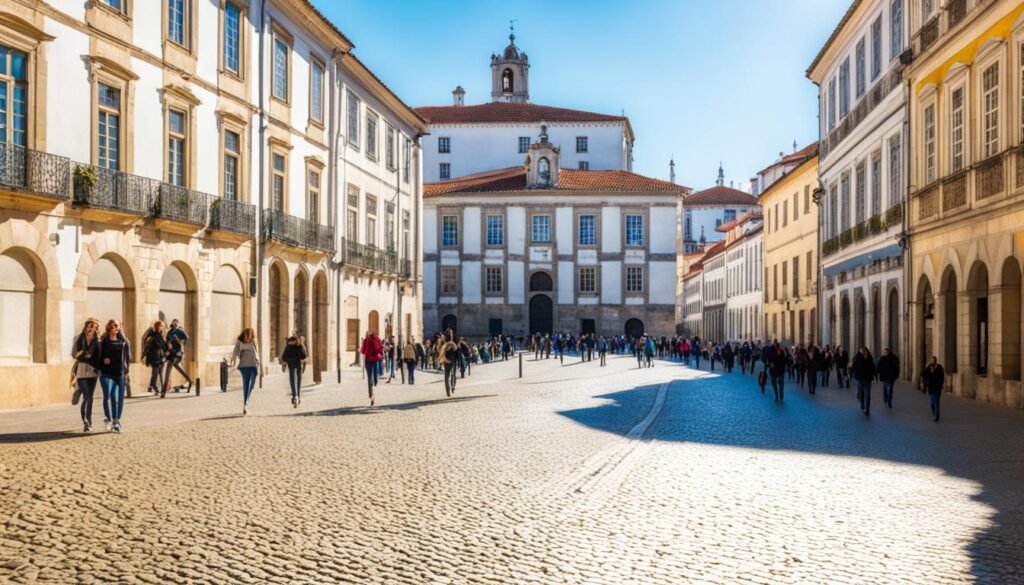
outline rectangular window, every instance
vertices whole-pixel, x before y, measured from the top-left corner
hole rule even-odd
[[[871,78],[873,82],[881,74],[882,55],[882,17],[880,14],[872,24],[871,29],[872,58],[871,69]]]
[[[866,217],[866,178],[866,162],[861,162],[856,166],[855,175],[855,225],[865,222]]]
[[[531,142],[531,138],[527,136],[522,136],[518,138],[518,153],[523,154],[528,153]]]
[[[871,214],[878,214],[882,211],[881,182],[882,167],[881,152],[877,152],[872,155],[871,168]]]
[[[102,0],[102,3],[118,11],[123,13],[125,9],[124,0]]]
[[[799,278],[800,273],[799,266],[799,256],[793,258],[793,262],[792,265],[793,269],[792,288],[793,294],[796,298],[800,296]]]
[[[377,131],[378,117],[376,114],[368,112],[366,119],[366,135],[367,139],[366,144],[366,155],[373,160],[376,160],[378,155],[377,148]]]
[[[321,172],[315,169],[309,169],[307,177],[307,212],[308,220],[315,224],[319,224],[321,178]]]
[[[626,246],[635,247],[640,247],[644,246],[644,216],[636,214],[631,214],[625,216],[626,228]]]
[[[926,22],[931,19],[934,15],[937,7],[937,0],[921,0],[922,10],[922,22]]]
[[[892,0],[890,7],[890,26],[891,44],[890,59],[895,59],[903,52],[903,0]]]
[[[347,192],[347,200],[346,223],[345,229],[346,231],[346,239],[351,242],[357,242],[359,196],[359,189],[349,184]]]
[[[935,105],[931,104],[925,108],[923,117],[924,135],[925,179],[925,184],[931,184],[936,178],[936,137],[935,114]]]
[[[446,154],[451,152],[450,137],[438,137],[438,153]]]
[[[863,95],[866,90],[866,39],[862,37],[856,46],[855,53],[855,79],[856,95],[858,98]]]
[[[394,127],[386,123],[385,156],[386,167],[391,170],[396,170],[396,133]]]
[[[411,170],[412,148],[411,140],[405,139],[403,142],[403,172],[402,174],[403,182],[408,183],[410,182]]]
[[[902,182],[901,171],[902,167],[901,148],[901,140],[899,135],[895,135],[890,139],[889,146],[890,155],[889,166],[890,189],[889,206],[897,204],[901,198]]]
[[[499,294],[503,293],[503,271],[501,267],[491,266],[487,266],[485,274],[485,292],[488,294]]]
[[[987,158],[996,155],[999,151],[999,63],[997,62],[985,69],[982,75],[982,109],[983,141],[982,145],[983,157]]]
[[[171,108],[168,112],[168,137],[167,182],[176,186],[185,186],[186,168],[185,160],[187,151],[186,146],[186,113]]]
[[[578,169],[581,170],[585,170],[583,171],[589,170],[589,161],[578,161]]]
[[[782,224],[784,228],[788,225],[789,215],[789,211],[788,213],[789,208],[788,203],[789,203],[788,199],[782,202],[783,205],[782,210]]]
[[[789,280],[788,276],[789,272],[788,267],[788,261],[783,261],[781,270],[782,274],[782,282],[783,294],[785,294],[785,290],[789,285]]]
[[[458,247],[458,217],[454,215],[446,215],[442,217],[442,247]]]
[[[283,212],[285,208],[284,202],[285,198],[286,180],[285,176],[286,170],[286,160],[284,155],[275,153],[272,156],[272,208],[277,211]]]
[[[804,208],[803,212],[806,216],[810,211],[810,186],[805,184],[804,191]]]
[[[241,156],[240,141],[241,143],[240,134],[229,130],[225,130],[224,135],[224,157],[223,161],[224,167],[223,196],[228,199],[237,201],[239,198],[239,169]]]
[[[837,103],[837,81],[834,76],[829,82],[828,103],[828,126],[829,130],[835,129],[837,119],[836,115],[837,111],[836,107]]]
[[[376,247],[377,243],[377,225],[378,201],[376,196],[367,194],[366,198],[365,233],[366,245],[372,247]]]
[[[314,121],[322,124],[323,120],[323,89],[324,67],[319,61],[311,58],[311,66],[310,89],[311,94],[310,105],[310,118]]]
[[[723,213],[723,220],[726,222],[730,222],[735,220],[737,216],[737,211],[734,209],[725,209]]]
[[[442,180],[447,180],[451,178],[451,168],[450,163],[444,162],[439,163],[439,178]]]
[[[187,47],[187,20],[188,0],[168,0],[168,38],[179,45]]]
[[[21,146],[27,146],[27,120],[28,114],[27,101],[28,93],[27,78],[28,58],[26,54],[0,45],[0,141],[9,142]]]
[[[240,50],[241,12],[237,5],[231,2],[226,2],[224,6],[223,55],[223,63],[225,69],[237,75],[241,73],[240,60]]]
[[[581,267],[579,270],[579,294],[594,294],[597,292],[596,281],[596,267]]]
[[[807,278],[808,282],[814,282],[813,271],[813,266],[812,251],[808,251],[806,254],[806,266]]]
[[[445,267],[441,267],[441,276],[440,280],[441,286],[441,295],[454,295],[458,294],[458,271],[457,267],[443,266]]]
[[[626,293],[644,293],[644,268],[641,266],[626,266]]]
[[[359,120],[359,115],[360,101],[352,92],[348,92],[347,124],[348,128],[348,142],[357,148],[359,147],[359,131],[360,127]]]
[[[499,247],[504,245],[504,215],[486,215],[486,236],[485,240],[488,247]]]
[[[402,214],[402,257],[407,259],[411,258],[410,252],[411,240],[411,217],[409,211],[403,211]]]
[[[551,243],[551,216],[547,215],[533,215],[531,221],[531,241],[534,243]]]
[[[841,229],[845,231],[851,227],[852,217],[850,211],[850,197],[851,193],[850,184],[850,175],[846,173],[842,175],[840,182]]]
[[[950,138],[951,170],[954,174],[963,169],[965,161],[964,150],[964,90],[962,87],[951,91],[950,104]]]
[[[396,248],[395,235],[395,231],[396,209],[395,204],[388,202],[385,207],[385,247],[388,252],[395,252]]]
[[[120,90],[98,82],[97,90],[98,112],[97,158],[99,167],[114,170],[119,170],[120,150],[120,125],[121,97]],[[5,128],[7,117],[6,82],[0,80],[0,141],[7,138]]]
[[[576,153],[584,153],[588,152],[588,137],[584,136],[576,136]]]
[[[596,246],[596,216],[591,214],[578,215],[578,246]]]
[[[799,193],[794,193],[793,198],[793,220],[796,221],[799,216]]]
[[[288,101],[289,95],[288,89],[289,83],[289,45],[282,39],[276,36],[274,39],[273,62],[273,96],[281,100]]]
[[[849,113],[850,103],[850,62],[848,56],[840,66],[839,77],[839,115],[840,119],[844,117]]]

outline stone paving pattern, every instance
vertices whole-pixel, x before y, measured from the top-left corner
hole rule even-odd
[[[292,410],[280,376],[256,392],[250,416],[240,417],[240,392],[128,400],[122,435],[77,432],[76,411],[71,405],[0,414],[0,583],[525,583],[866,584],[1024,583],[1024,413],[946,396],[942,423],[931,422],[924,397],[906,387],[898,388],[893,412],[882,407],[879,386],[871,419],[861,416],[852,390],[829,388],[812,397],[791,385],[783,405],[760,393],[751,376],[702,372],[663,363],[640,371],[630,358],[613,358],[605,369],[593,364],[534,362],[529,357],[522,380],[515,379],[515,361],[477,367],[448,399],[436,374],[421,374],[418,386],[381,385],[376,408],[369,408],[358,372],[346,371],[344,382],[307,390],[300,408]]]

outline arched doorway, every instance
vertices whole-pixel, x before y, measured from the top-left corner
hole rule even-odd
[[[553,304],[550,296],[542,294],[537,294],[530,299],[529,306],[529,330],[534,333],[538,333],[549,334],[553,332]]]
[[[308,278],[304,270],[299,269],[296,274],[294,283],[293,322],[293,327],[298,333],[300,337],[308,337],[309,328],[308,324],[309,310],[309,304],[308,289],[309,285]]]
[[[873,287],[871,293],[871,343],[870,350],[876,358],[881,355],[882,333],[882,316],[881,293],[879,287]]]
[[[850,319],[850,306],[849,297],[846,295],[842,295],[840,306],[840,323],[842,335],[842,345],[847,348],[848,352],[851,348],[852,330]]]
[[[626,321],[624,329],[625,335],[634,338],[639,338],[645,333],[645,325],[640,319],[632,318]]]
[[[98,259],[91,269],[87,281],[86,304],[86,316],[98,319],[101,323],[101,332],[109,319],[116,319],[121,323],[124,334],[131,344],[136,334],[134,284],[132,280],[132,272],[125,261],[111,254]],[[139,349],[133,353],[133,359],[138,359]]]
[[[313,335],[312,361],[314,381],[321,382],[321,372],[327,370],[328,356],[328,288],[326,275],[322,272],[318,272],[313,281],[313,321],[312,325]]]
[[[1022,326],[1021,322],[1022,282],[1022,274],[1019,262],[1016,258],[1010,257],[1005,260],[1002,271],[1001,286],[1001,347],[1002,379],[1021,381],[1021,348]]]
[[[188,267],[181,263],[176,262],[165,269],[161,280],[159,298],[159,314],[158,318],[168,324],[176,318],[185,332],[194,338],[197,321],[196,315],[197,305],[196,301],[195,280]],[[196,356],[194,343],[187,343],[185,347],[185,352],[182,365],[195,376],[196,370]],[[180,384],[185,381],[177,378],[181,375],[173,370],[170,377],[166,382],[170,387]]]
[[[980,375],[986,375],[988,371],[989,355],[989,330],[988,297],[989,280],[987,267],[982,261],[976,261],[969,274],[967,291],[968,297],[969,349],[969,361],[975,374]]]
[[[46,291],[47,279],[41,262],[27,249],[9,249],[0,255],[0,362],[13,364],[34,362],[46,363]]]
[[[549,273],[541,271],[533,273],[530,278],[529,289],[530,292],[553,292],[553,279]]]
[[[945,373],[956,373],[958,368],[958,340],[957,333],[958,329],[957,304],[957,276],[951,267],[947,269],[941,284],[940,293],[942,304],[941,332],[944,348],[942,359]]]
[[[370,310],[368,321],[369,325],[368,330],[379,336],[380,334],[379,313],[375,310]]]
[[[453,335],[457,335],[458,331],[457,316],[450,314],[442,318],[441,325],[441,333],[447,333],[450,329],[453,333]]]
[[[288,331],[288,314],[289,300],[287,271],[280,262],[275,262],[270,265],[268,280],[268,289],[267,294],[269,302],[269,340],[268,344],[270,356],[280,356]]]
[[[900,338],[900,321],[899,317],[900,313],[899,296],[897,289],[894,287],[890,289],[887,304],[887,319],[888,323],[887,332],[887,345],[893,353],[897,353],[901,350]]]
[[[220,267],[215,274],[212,284],[210,315],[215,319],[210,325],[210,344],[211,356],[219,361],[221,355],[230,350],[241,331],[245,326],[244,311],[244,291],[241,277],[233,267],[225,265]]]

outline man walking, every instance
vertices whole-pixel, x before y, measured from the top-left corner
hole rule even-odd
[[[884,348],[882,357],[878,359],[877,370],[878,377],[882,384],[883,392],[883,402],[888,408],[892,408],[893,392],[895,382],[898,378],[899,374],[899,359],[892,353],[889,347]]]
[[[937,356],[932,356],[930,362],[923,373],[924,383],[930,399],[930,406],[934,421],[938,422],[940,418],[940,400],[943,389],[945,376],[943,367],[937,361]]]
[[[862,346],[854,357],[852,365],[852,377],[856,379],[857,383],[857,394],[861,409],[865,416],[870,416],[871,388],[872,382],[876,376],[876,368],[874,360],[866,346]]]
[[[787,356],[785,350],[780,346],[779,342],[775,340],[770,356],[768,367],[774,394],[774,400],[780,402],[784,401],[784,383],[787,366]]]
[[[440,350],[440,360],[442,364],[445,380],[445,384],[446,396],[450,396],[454,392],[456,381],[455,368],[458,361],[458,347],[451,337],[447,337],[444,342]]]
[[[840,345],[836,349],[834,357],[834,362],[836,370],[838,385],[839,389],[844,386],[844,379],[846,388],[849,388],[849,378],[847,368],[849,365],[849,354],[845,347]]]
[[[186,388],[186,393],[190,392],[192,385],[192,379],[181,365],[184,355],[184,346],[190,339],[184,329],[180,327],[178,319],[172,319],[166,338],[167,344],[169,348],[169,353],[166,364],[166,372],[164,378],[166,384],[170,385],[171,374],[173,370],[177,370],[182,377],[187,381],[187,387],[181,385],[174,386],[173,391],[178,392],[184,387]]]

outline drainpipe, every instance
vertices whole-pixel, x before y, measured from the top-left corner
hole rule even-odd
[[[908,234],[909,229],[910,201],[909,195],[911,178],[910,173],[910,134],[911,110],[910,106],[911,88],[911,81],[908,76],[906,83],[906,92],[904,100],[905,117],[902,132],[902,153],[904,157],[904,170],[902,177],[906,186],[904,187],[902,229],[898,242],[902,248],[904,281],[903,299],[904,309],[902,317],[902,336],[901,340],[905,363],[910,364],[912,359],[910,347],[909,325],[912,306],[910,291],[912,290],[912,270],[911,241]],[[904,368],[904,380],[912,380],[912,368]]]
[[[337,323],[336,334],[338,349],[336,360],[337,370],[337,381],[341,383],[342,353],[342,345],[343,337],[342,333],[343,313],[341,288],[342,282],[342,271],[339,265],[336,277]],[[335,140],[340,141],[340,157],[342,162],[340,166],[340,180],[341,192],[346,194],[347,201],[347,151],[349,143],[348,136],[342,133],[343,124],[338,123]],[[347,96],[347,87],[344,81],[339,77],[340,88],[339,105],[339,116],[345,116],[345,111],[340,101]],[[344,246],[339,246],[341,262],[344,263],[345,251]],[[335,234],[339,242],[344,241],[343,232]],[[339,213],[343,210],[347,210],[347,202],[346,205],[338,205]],[[339,226],[346,228],[342,221],[339,221]]]
[[[401,260],[400,245],[402,236],[400,228],[401,208],[401,170],[398,163],[398,140],[400,136],[399,127],[394,127],[395,140],[393,146],[395,150],[395,207],[396,211],[392,220],[392,227],[396,242],[390,242],[395,246],[396,262],[394,278],[395,296],[395,306],[393,319],[397,319],[397,326],[395,327],[397,343],[400,349],[403,342],[402,337],[402,296],[400,277]],[[385,156],[391,155],[389,151]],[[399,349],[395,349],[396,355]]]
[[[818,156],[819,160],[817,173],[818,181],[818,186],[815,190],[816,198],[815,202],[817,210],[817,232],[816,239],[818,264],[817,269],[816,304],[815,335],[818,346],[822,347],[823,337],[822,317],[824,308],[823,299],[823,290],[825,286],[822,255],[823,247],[823,225],[822,200],[825,194],[820,172],[821,164],[821,149],[823,120],[822,115],[822,107],[821,88],[819,83],[813,82],[819,91],[818,100]],[[829,339],[829,345],[834,341]]]
[[[419,299],[422,307],[422,283],[420,271],[422,259],[422,214],[423,198],[421,144],[421,139],[429,132],[418,132],[414,138],[413,147],[415,166],[410,170],[414,173],[413,182],[413,206],[414,214],[412,226],[415,232],[411,270],[412,280],[411,284]],[[423,325],[424,317],[421,310],[421,329]],[[422,329],[419,333],[422,341],[423,335]]]
[[[337,140],[339,131],[336,89],[337,79],[337,61],[344,52],[336,49],[332,52],[330,75],[328,149],[329,147],[328,185],[329,193],[328,197],[329,219],[330,223],[334,228],[335,253],[330,264],[334,271],[336,286],[336,360],[337,382],[341,383],[341,335],[340,324],[341,318],[340,269],[339,222],[338,215],[340,207],[337,202],[338,192],[336,181],[337,173]]]
[[[256,267],[257,283],[256,288],[257,326],[258,336],[262,342],[263,322],[263,286],[262,281],[265,258],[265,250],[263,237],[263,220],[265,180],[265,148],[266,142],[265,135],[266,131],[265,110],[265,41],[266,19],[266,0],[260,0],[260,21],[258,71],[258,95],[259,105],[258,129],[259,141],[258,187],[257,230],[256,237],[257,259]],[[264,369],[261,365],[259,376],[259,387],[263,389],[263,373]]]

